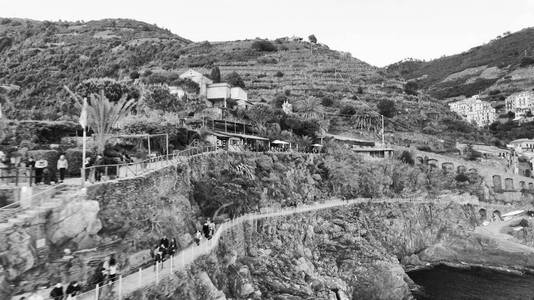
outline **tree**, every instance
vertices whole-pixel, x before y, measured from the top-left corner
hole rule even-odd
[[[308,36],[308,40],[312,43],[316,44],[317,43],[317,39],[315,35],[314,34],[310,34],[312,35]]]
[[[303,115],[305,119],[317,119],[322,116],[323,111],[324,112],[323,108],[320,104],[321,102],[318,98],[314,97],[311,97],[297,102],[296,108],[297,112],[301,113],[301,115]]]
[[[264,104],[256,104],[249,108],[246,112],[247,117],[251,120],[255,122],[260,125],[265,126],[266,123],[273,121],[278,121],[277,119],[277,115],[278,115],[272,107],[268,105]]]
[[[117,102],[111,102],[105,95],[104,91],[102,90],[99,95],[94,93],[90,95],[87,104],[87,126],[92,129],[97,139],[95,139],[98,153],[103,153],[104,151],[107,140],[115,124],[125,117],[131,110],[136,103],[136,99],[127,99],[127,95],[124,94]],[[75,101],[77,107],[81,110],[83,103],[83,98],[71,91],[68,87],[63,86]]]
[[[419,87],[418,88],[418,84],[414,81],[409,81],[405,84],[404,89],[405,93],[409,95],[417,95],[418,93],[417,91]]]
[[[236,72],[235,71],[230,73],[225,77],[225,81],[231,85],[231,86],[245,88],[245,84],[243,80],[240,75]]]
[[[140,76],[139,72],[135,71],[134,71],[130,73],[130,76],[129,74],[130,79],[134,80],[140,77]]]
[[[274,76],[280,78],[284,76],[284,73],[280,71],[277,71]]]
[[[171,95],[169,89],[164,87],[158,86],[153,86],[148,89],[145,93],[144,101],[149,108],[173,112],[177,112],[183,109],[182,103],[175,96]]]
[[[277,51],[277,47],[269,41],[265,40],[257,40],[253,42],[251,46],[251,49],[264,52],[272,52]]]
[[[378,109],[380,114],[386,117],[390,118],[394,116],[396,112],[395,102],[393,100],[385,99],[383,100],[381,100],[377,106]]]
[[[218,66],[215,66],[211,71],[211,78],[214,83],[220,83],[221,81],[221,75],[220,70]]]

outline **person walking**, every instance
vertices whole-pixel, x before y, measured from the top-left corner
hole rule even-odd
[[[98,155],[95,161],[96,170],[95,173],[95,180],[97,181],[101,181],[102,173],[104,173],[105,170],[103,169],[106,167],[102,167],[104,164],[104,160],[102,156],[100,155]]]
[[[36,184],[40,184],[43,180],[43,174],[44,170],[48,167],[48,161],[42,158],[42,155],[35,163],[35,182]]]
[[[176,254],[177,248],[177,243],[175,238],[172,238],[169,244],[169,254],[170,256],[174,256]]]
[[[93,171],[92,173],[90,168],[93,164],[92,160],[90,156],[89,156],[87,157],[86,157],[84,162],[85,172],[85,180],[91,182],[95,181],[94,180],[92,177],[94,173]]]
[[[62,300],[64,296],[63,285],[62,287],[61,283],[57,283],[50,293],[50,297],[54,300]]]
[[[115,255],[111,255],[108,266],[108,275],[109,281],[113,282],[112,283],[116,281],[116,279],[118,271],[118,267],[117,262],[114,256]]]
[[[197,246],[199,245],[201,240],[202,236],[201,232],[198,229],[194,235],[194,240]]]
[[[215,232],[215,225],[210,219],[209,224],[209,229],[210,235],[210,239],[214,236]]]
[[[203,225],[202,230],[204,235],[207,239],[211,239],[210,232],[210,220],[209,217]]]
[[[153,251],[154,265],[155,272],[158,265],[158,264],[162,264],[163,260],[162,258],[163,254],[161,250],[161,248],[159,244]]]
[[[67,286],[66,293],[67,300],[73,298],[80,293],[81,289],[81,287],[77,281],[73,281]]]
[[[62,183],[63,183],[68,167],[68,162],[65,156],[66,155],[61,155],[57,162],[57,168],[59,172],[59,177],[60,175],[59,182]]]

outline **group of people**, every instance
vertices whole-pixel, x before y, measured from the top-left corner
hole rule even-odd
[[[177,243],[175,238],[172,238],[170,241],[165,235],[157,244],[153,250],[152,248],[151,254],[154,260],[154,269],[159,263],[163,269],[163,263],[167,258],[176,254],[177,248]]]
[[[205,238],[209,240],[213,237],[215,230],[215,224],[209,219],[211,218],[207,218],[205,223],[203,224],[202,229],[203,233]]]
[[[54,287],[50,292],[50,298],[54,300],[68,300],[75,299],[76,296],[81,293],[81,288],[80,284],[76,281],[72,281],[67,287],[65,291],[61,283],[57,283]]]

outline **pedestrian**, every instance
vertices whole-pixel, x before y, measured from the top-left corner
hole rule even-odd
[[[94,179],[95,178],[90,178],[91,172],[92,174],[91,169],[90,167],[93,165],[92,160],[90,156],[86,157],[85,160],[84,164],[85,170],[85,180],[88,181],[92,182]]]
[[[169,247],[169,241],[167,237],[165,236],[160,240],[160,244],[166,249],[170,248]]]
[[[169,255],[174,256],[176,254],[177,248],[177,243],[175,238],[172,238],[169,244]]]
[[[157,265],[162,263],[163,262],[162,255],[163,255],[161,249],[160,245],[157,245],[153,251],[154,265],[154,270],[156,270]]]
[[[104,173],[104,168],[106,167],[102,167],[104,164],[104,160],[102,156],[101,155],[97,155],[97,157],[95,161],[96,170],[95,173],[95,180],[97,181],[101,181],[102,173]]]
[[[61,155],[57,162],[57,168],[59,172],[59,177],[60,175],[59,182],[62,183],[63,183],[68,167],[68,162],[65,156],[66,155]]]
[[[194,240],[197,245],[197,247],[200,243],[200,242],[202,235],[200,231],[198,229],[194,235]]]
[[[210,219],[208,218],[204,224],[202,228],[204,235],[207,239],[208,239],[212,238],[210,236]]]
[[[54,300],[62,300],[64,296],[63,285],[62,287],[61,283],[57,283],[50,293],[50,297]]]
[[[209,225],[210,239],[212,238],[215,233],[215,224],[211,221],[210,220]]]
[[[79,285],[77,281],[73,281],[67,286],[66,293],[67,300],[70,298],[74,298],[77,294],[78,295],[81,290],[81,286]]]
[[[109,279],[112,283],[115,282],[118,271],[118,267],[117,262],[114,256],[115,255],[111,255],[108,265],[108,277]]]
[[[43,174],[44,170],[48,167],[48,161],[42,158],[42,155],[35,163],[35,183],[37,184],[41,184],[43,180]]]

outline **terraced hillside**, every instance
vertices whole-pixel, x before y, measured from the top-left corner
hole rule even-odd
[[[444,57],[426,62],[414,60],[409,60],[390,65],[387,69],[402,76],[405,80],[415,80],[433,96],[442,99],[462,95],[469,96],[480,93],[492,96],[499,94],[497,99],[517,91],[534,88],[534,28],[527,28],[514,33],[506,33],[483,45],[475,47],[459,54]],[[493,96],[488,100],[495,100]],[[493,91],[492,95],[488,94]]]
[[[326,46],[296,39],[285,38],[269,41],[259,39],[223,42],[203,42],[193,43],[166,30],[138,21],[117,19],[86,22],[44,22],[0,18],[0,90],[4,103],[4,112],[12,118],[25,119],[49,119],[53,120],[74,118],[68,96],[62,89],[63,84],[73,87],[87,79],[108,77],[134,88],[133,78],[153,83],[172,83],[180,73],[189,68],[194,68],[208,75],[215,65],[220,68],[223,77],[235,71],[242,77],[250,99],[270,103],[278,107],[285,99],[292,104],[295,111],[307,117],[322,119],[327,131],[357,135],[357,121],[349,116],[353,114],[377,116],[377,104],[384,100],[392,100],[396,109],[385,121],[387,130],[392,132],[403,131],[420,133],[419,139],[450,137],[458,137],[468,139],[481,139],[481,133],[468,124],[449,126],[461,122],[458,117],[450,113],[447,107],[424,94],[409,95],[404,92],[405,81],[352,57],[347,53],[331,50]]]

